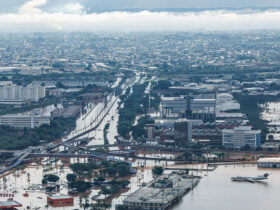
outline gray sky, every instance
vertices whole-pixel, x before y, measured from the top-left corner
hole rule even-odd
[[[280,0],[0,0],[0,31],[12,32],[65,31],[123,31],[127,32],[134,31],[199,31],[258,30],[280,30]],[[134,12],[120,11],[129,8],[143,8],[147,9],[166,8],[220,8],[211,10],[175,12],[165,11],[140,11]],[[275,9],[260,10],[250,9],[252,7],[275,7]],[[238,8],[238,10],[222,9],[221,8]]]

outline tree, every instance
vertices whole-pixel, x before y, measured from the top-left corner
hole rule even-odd
[[[102,176],[98,176],[95,180],[95,182],[104,182],[105,180],[106,179]]]
[[[155,89],[166,90],[168,90],[169,87],[171,87],[171,83],[167,80],[161,80],[157,83],[159,84],[153,88]]]
[[[44,179],[45,179],[49,182],[56,182],[60,179],[59,178],[57,175],[51,174],[47,174],[49,175],[44,175]]]
[[[76,188],[78,192],[85,192],[91,188],[91,183],[83,181],[77,181],[69,183],[69,187],[72,188]]]
[[[117,171],[116,168],[115,168],[111,166],[106,169],[104,170],[111,176],[115,175]]]
[[[162,174],[164,170],[163,167],[160,167],[156,166],[152,169],[152,173],[157,176],[163,175]]]
[[[67,176],[66,177],[68,182],[74,182],[76,180],[77,176],[74,174],[67,174]]]
[[[47,181],[44,177],[42,180],[42,185],[46,185],[47,183]]]
[[[126,165],[121,165],[117,167],[117,171],[119,175],[119,176],[123,177],[129,175],[130,171],[130,167]]]
[[[61,83],[60,81],[56,83],[56,87],[59,88],[64,88],[64,84],[63,86],[62,81]]]
[[[191,153],[187,151],[183,153],[183,156],[185,160],[191,160],[192,158],[192,153]]]

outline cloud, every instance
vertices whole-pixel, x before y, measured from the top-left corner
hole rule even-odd
[[[44,32],[51,31],[87,31],[91,32],[104,31],[112,32],[117,31],[193,31],[202,30],[206,31],[243,30],[280,30],[280,10],[268,10],[264,11],[248,10],[233,11],[227,10],[215,10],[199,12],[152,12],[148,11],[134,12],[114,12],[94,13],[86,14],[82,5],[78,3],[69,3],[63,6],[61,10],[54,12],[45,12],[38,8],[47,4],[47,0],[31,0],[21,6],[18,13],[12,13],[0,14],[0,31],[17,32],[36,32],[40,31]]]
[[[22,14],[37,14],[41,13],[41,10],[38,8],[47,4],[47,0],[31,0],[26,2],[19,8],[19,13]]]
[[[66,4],[62,9],[63,12],[68,13],[80,14],[85,13],[85,7],[79,3],[68,3],[70,4]]]

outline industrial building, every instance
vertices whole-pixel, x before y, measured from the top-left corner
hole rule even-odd
[[[216,110],[216,99],[192,99],[190,103],[190,107],[192,115],[192,119],[200,119],[208,121],[213,121],[215,120]]]
[[[280,158],[260,158],[257,163],[258,163],[258,167],[261,168],[280,168]]]
[[[180,97],[162,97],[161,100],[160,108],[161,112],[161,117],[166,118],[173,118],[184,117],[186,113],[187,107],[187,100],[182,96]]]
[[[199,183],[199,178],[191,177],[186,175],[182,175],[177,173],[174,173],[155,179],[151,182],[145,186],[139,189],[129,196],[122,202],[124,206],[128,207],[128,209],[139,210],[145,209],[162,210],[166,209],[173,205],[177,201],[188,191],[194,187]]]
[[[201,119],[205,121],[213,121],[215,120],[216,110],[216,99],[214,98],[209,99],[205,98],[195,98],[188,96],[181,96],[179,97],[163,97],[162,96],[160,105],[161,117],[166,118],[177,118],[186,117],[189,119]]]
[[[243,147],[247,146],[250,148],[255,149],[261,146],[261,130],[251,130],[251,126],[238,126],[240,127],[236,127],[233,129],[226,129],[222,130],[222,140],[223,144],[226,148],[235,149],[239,149]]]

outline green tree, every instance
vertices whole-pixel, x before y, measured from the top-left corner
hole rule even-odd
[[[91,183],[83,181],[74,181],[76,182],[72,182],[68,184],[70,188],[76,188],[78,192],[85,192],[91,188]]]
[[[57,175],[51,174],[47,174],[49,175],[44,175],[44,179],[45,179],[49,182],[56,182],[60,179],[59,178]]]
[[[163,167],[160,167],[156,166],[152,169],[152,173],[157,176],[158,176],[162,175],[164,170]]]
[[[117,171],[120,177],[121,175],[121,177],[128,176],[130,173],[130,167],[126,165],[121,165],[117,167]]]
[[[77,176],[78,175],[72,174],[67,174],[67,176],[66,177],[68,182],[74,182],[76,180]]]

